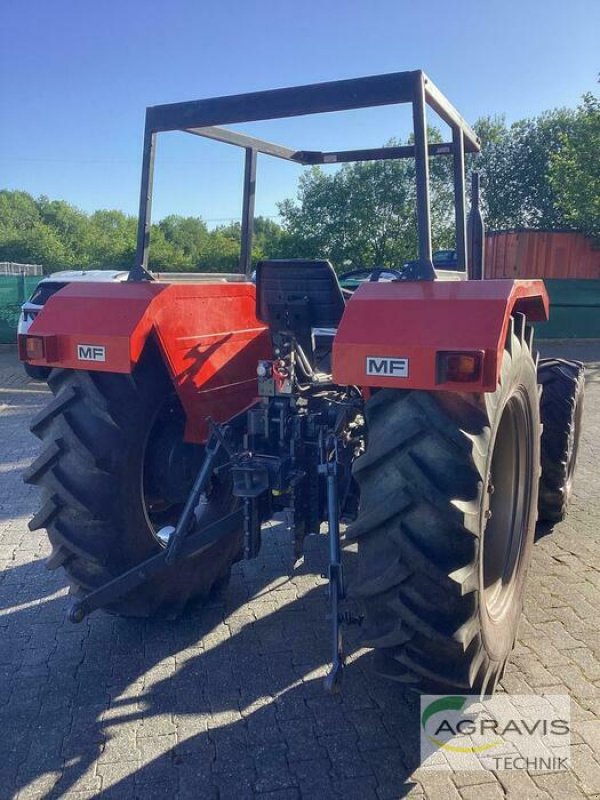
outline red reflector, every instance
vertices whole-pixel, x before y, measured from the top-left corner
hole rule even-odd
[[[482,358],[482,354],[478,352],[440,352],[438,355],[438,374],[440,383],[451,382],[471,382],[479,380],[481,374]]]
[[[45,358],[45,346],[43,337],[33,336],[25,336],[25,354],[27,359],[34,360],[40,360]]]

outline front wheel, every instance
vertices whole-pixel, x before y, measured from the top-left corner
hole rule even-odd
[[[511,324],[503,357],[500,384],[495,393],[474,395],[439,392],[380,390],[366,403],[367,451],[355,462],[354,472],[361,494],[359,515],[348,534],[358,540],[358,580],[354,590],[365,606],[365,644],[376,649],[376,666],[383,675],[426,689],[445,692],[452,688],[492,693],[514,645],[523,603],[525,580],[531,557],[535,529],[540,457],[540,424],[536,370],[527,338],[524,318],[520,314]]]

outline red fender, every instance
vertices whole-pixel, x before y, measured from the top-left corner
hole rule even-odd
[[[255,286],[249,282],[178,284],[154,282],[95,283],[73,282],[50,298],[29,329],[28,335],[44,338],[45,359],[28,360],[33,364],[74,369],[127,374],[132,372],[151,335],[157,342],[187,416],[186,440],[196,442],[206,441],[206,416],[225,422],[252,404],[256,395],[256,368],[258,360],[271,357],[269,330],[255,315]]]
[[[334,340],[333,351],[333,377],[336,383],[343,385],[471,392],[493,392],[497,387],[510,317],[514,312],[523,312],[529,321],[542,321],[548,318],[549,301],[542,280],[486,280],[482,281],[453,281],[364,283],[354,294],[347,306]],[[450,351],[479,353],[483,364],[477,379],[468,383],[444,382],[440,380],[438,353]],[[367,364],[373,364],[374,358],[381,374],[368,374]],[[393,363],[399,366],[395,370],[388,366]]]

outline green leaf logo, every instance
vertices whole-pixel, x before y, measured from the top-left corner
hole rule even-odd
[[[453,745],[429,734],[426,728],[427,723],[432,716],[444,711],[453,711],[457,712],[463,709],[468,699],[464,696],[444,696],[433,701],[426,706],[421,717],[421,722],[422,728],[429,741],[439,748],[450,752],[459,753],[478,753],[486,751],[492,748],[503,744],[503,740],[499,739],[492,742],[475,746],[461,746]]]
[[[426,733],[426,724],[430,717],[441,711],[449,710],[453,710],[457,711],[462,710],[466,702],[466,697],[462,696],[446,696],[433,701],[424,709],[421,720],[422,728]]]

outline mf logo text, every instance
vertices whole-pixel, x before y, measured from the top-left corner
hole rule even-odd
[[[409,362],[408,358],[400,357],[380,357],[366,356],[366,374],[375,376],[408,378]]]
[[[101,345],[77,344],[77,360],[87,361],[106,362],[106,348]]]

